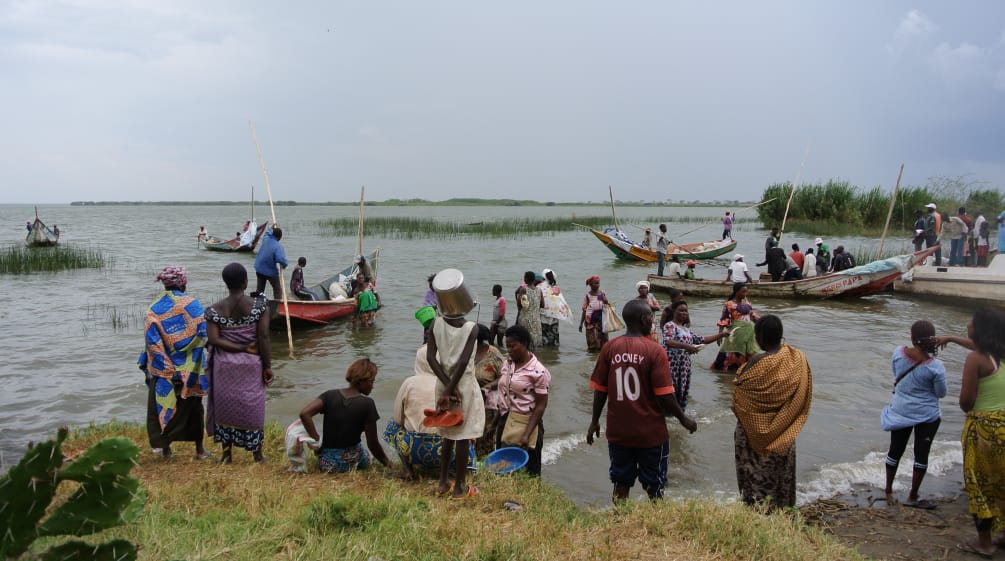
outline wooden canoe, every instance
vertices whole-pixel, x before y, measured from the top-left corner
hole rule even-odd
[[[858,297],[876,294],[887,290],[895,280],[936,251],[934,247],[910,254],[902,255],[876,261],[835,273],[791,281],[747,283],[749,298],[786,298],[819,299],[842,297]],[[690,296],[728,298],[732,290],[732,284],[719,280],[689,280],[649,274],[648,279],[652,289],[666,291],[677,289]]]
[[[348,294],[349,283],[359,271],[359,265],[355,262],[345,269],[307,287],[323,299],[317,301],[301,300],[296,298],[291,291],[287,293],[288,301],[286,306],[279,300],[270,301],[272,320],[271,325],[279,329],[285,326],[284,318],[288,314],[293,325],[323,325],[340,318],[354,315],[356,311],[356,299],[348,298],[332,299],[330,288],[333,283],[337,283]],[[371,270],[375,272],[380,250],[378,247],[367,258],[370,264]]]
[[[254,250],[268,226],[269,222],[267,221],[257,227],[254,237],[250,245],[241,245],[241,237],[236,237],[229,240],[221,240],[211,237],[200,242],[207,250],[230,252],[250,252]]]
[[[57,245],[59,236],[45,225],[37,215],[31,229],[26,236],[25,243],[30,247],[48,247]]]
[[[619,259],[640,262],[657,262],[658,258],[655,249],[645,247],[627,237],[620,229],[608,228],[603,232],[591,228],[590,231]],[[679,245],[670,245],[667,254],[668,261],[672,255],[676,255],[682,260],[692,259],[701,260],[712,259],[734,250],[737,244],[734,240],[714,240],[710,241]]]

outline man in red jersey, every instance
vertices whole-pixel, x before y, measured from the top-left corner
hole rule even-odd
[[[600,433],[599,419],[606,403],[610,400],[607,417],[607,434],[610,462],[609,474],[614,485],[613,498],[614,503],[626,500],[637,478],[652,501],[662,498],[667,479],[669,440],[665,417],[672,414],[691,434],[697,429],[695,421],[686,415],[676,401],[667,358],[664,349],[649,338],[652,324],[652,309],[642,300],[631,300],[624,307],[622,313],[626,326],[626,335],[610,340],[601,351],[590,381],[590,386],[594,391],[592,420],[587,433],[587,441],[591,446]]]

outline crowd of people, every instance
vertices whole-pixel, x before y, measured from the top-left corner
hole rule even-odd
[[[317,468],[329,474],[397,463],[403,476],[412,479],[425,469],[436,471],[436,494],[462,500],[480,494],[467,476],[477,463],[499,447],[516,446],[528,451],[527,474],[540,477],[551,374],[535,353],[541,348],[559,346],[558,322],[572,322],[573,313],[551,269],[526,272],[514,293],[516,318],[510,327],[503,287],[494,284],[492,323],[483,326],[465,318],[475,305],[430,275],[423,304],[436,312],[420,319],[425,337],[415,356],[414,373],[399,388],[383,438],[399,459],[394,463],[386,454],[377,431],[378,409],[371,395],[379,368],[368,357],[355,360],[345,372],[348,387],[326,391],[306,405],[290,429],[318,455]],[[735,255],[726,279],[734,284],[712,334],[695,332],[684,296],[675,290],[664,307],[643,280],[636,284],[638,294],[617,313],[595,274],[586,279],[579,324],[589,350],[598,353],[589,384],[594,400],[586,437],[591,446],[601,433],[601,418],[606,408],[606,435],[614,502],[625,500],[637,480],[651,499],[663,497],[670,449],[665,417],[673,417],[690,433],[698,427],[686,412],[691,385],[692,356],[712,342],[720,346],[711,368],[736,373],[732,402],[737,483],[742,501],[771,509],[795,506],[796,439],[808,416],[812,397],[812,372],[804,353],[784,342],[782,320],[774,315],[760,315],[746,296],[751,279],[742,255]],[[202,444],[205,434],[221,445],[221,463],[233,462],[233,447],[243,448],[261,463],[265,418],[265,390],[272,382],[268,300],[261,290],[273,280],[256,266],[258,286],[248,295],[248,272],[239,262],[225,266],[221,275],[229,295],[207,308],[186,293],[187,277],[183,267],[167,267],[156,277],[164,286],[146,312],[145,350],[138,359],[148,384],[147,428],[151,447],[170,459],[174,442],[194,442],[197,460],[212,455]],[[965,480],[978,536],[960,547],[985,556],[996,549],[992,533],[1001,528],[1005,491],[1005,374],[1000,374],[1005,347],[999,336],[1005,328],[1005,313],[984,308],[973,315],[966,338],[937,336],[933,324],[920,320],[910,327],[910,343],[893,350],[893,398],[881,415],[881,427],[892,434],[886,462],[886,498],[894,503],[893,481],[908,441],[914,436],[913,479],[904,505],[923,509],[935,506],[919,497],[931,444],[941,421],[939,400],[947,394],[945,367],[935,354],[951,342],[972,350],[965,363],[959,403],[967,418],[963,434]],[[831,253],[821,238],[804,254],[796,243],[785,256],[774,232],[765,243],[766,256],[786,266],[772,275],[820,274],[820,267],[854,266],[854,260],[840,245]],[[283,233],[274,227],[262,245],[273,268],[286,260],[277,245]],[[352,290],[358,296],[373,289],[363,272]],[[323,416],[322,433],[313,420],[319,412]],[[299,290],[306,260],[298,264]]]

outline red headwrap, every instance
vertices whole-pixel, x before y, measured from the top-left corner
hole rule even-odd
[[[175,287],[179,288],[187,286],[187,276],[186,269],[181,266],[167,266],[154,279],[162,282],[165,288],[170,288]]]
[[[599,282],[600,281],[600,277],[598,275],[594,275],[589,277],[586,281],[586,285],[590,285],[591,283],[595,281]]]

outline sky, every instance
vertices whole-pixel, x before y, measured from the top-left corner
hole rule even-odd
[[[0,0],[0,203],[67,203],[73,201],[243,200],[266,185],[248,123],[253,122],[275,199],[308,202],[353,201],[365,184],[368,200],[469,197],[528,199],[561,202],[606,200],[609,184],[620,201],[756,200],[769,184],[790,181],[809,183],[838,179],[863,188],[893,188],[900,165],[905,164],[903,185],[923,186],[933,178],[960,178],[991,189],[1005,186],[1005,3],[997,1],[655,1],[367,2],[295,1]]]

